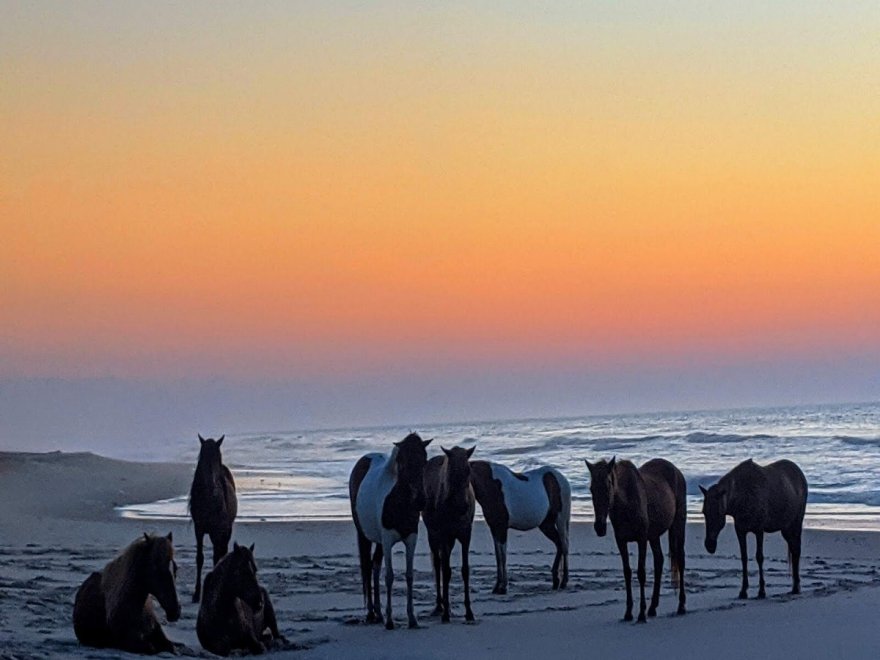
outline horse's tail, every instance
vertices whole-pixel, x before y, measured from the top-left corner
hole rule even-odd
[[[682,574],[684,570],[685,558],[685,538],[687,519],[686,496],[686,488],[683,482],[674,489],[676,494],[676,508],[672,526],[669,531],[669,537],[670,573],[673,589],[677,593],[682,582]]]

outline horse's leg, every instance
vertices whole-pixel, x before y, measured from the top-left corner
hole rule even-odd
[[[503,595],[507,593],[507,549],[508,529],[504,527],[502,528],[497,528],[497,533],[493,532],[496,559],[497,575],[496,584],[493,590],[494,594]]]
[[[800,525],[793,530],[789,530],[783,534],[788,546],[790,569],[793,581],[791,594],[795,595],[800,594],[800,582],[799,567],[801,551],[801,540],[802,530]]]
[[[622,561],[624,577],[626,589],[626,609],[623,621],[632,621],[633,617],[632,612],[633,604],[633,600],[631,582],[632,572],[630,567],[629,556],[626,542],[620,539],[617,539],[618,550]]]
[[[407,589],[407,606],[408,624],[410,628],[419,628],[418,623],[415,615],[413,599],[414,561],[414,556],[418,533],[414,532],[404,540],[406,552],[406,570],[405,574]],[[389,603],[390,601],[390,592],[389,594]],[[389,607],[389,616],[390,614],[390,605]]]
[[[652,553],[654,566],[654,579],[651,603],[648,612],[648,616],[652,617],[656,616],[656,611],[659,604],[663,565],[664,561],[660,538],[658,537],[650,540],[650,545]]]
[[[276,614],[267,590],[261,587],[261,591],[263,598],[263,630],[257,631],[261,633],[268,627],[273,639],[284,639],[280,633],[278,628]]]
[[[392,590],[394,579],[392,563],[392,547],[389,538],[387,548],[385,546],[385,542],[383,542],[383,546],[385,568],[386,602],[385,626],[388,631],[394,629],[394,624],[392,616]],[[383,541],[388,537],[383,534]]]
[[[462,552],[462,560],[461,573],[463,582],[464,594],[465,616],[466,621],[473,622],[475,619],[471,606],[469,575],[469,548],[471,540],[471,532],[469,528],[466,533],[462,535],[460,540]]]
[[[376,544],[372,562],[373,576],[372,602],[371,607],[374,614],[374,622],[381,624],[383,621],[381,605],[380,574],[383,556],[383,546],[380,544]]]
[[[678,576],[679,602],[677,614],[682,615],[686,613],[686,596],[684,574],[685,570],[686,556],[684,547],[685,541],[685,528],[683,524],[680,529],[675,531],[677,536],[675,560],[677,560],[678,570]]]
[[[444,539],[441,546],[441,552],[443,579],[443,592],[442,596],[443,606],[443,611],[441,620],[444,624],[450,622],[451,612],[449,597],[449,589],[451,578],[451,554],[455,540],[448,539]]]
[[[438,543],[435,537],[429,535],[429,544],[431,553],[435,584],[436,598],[435,607],[430,616],[441,616],[443,613],[443,606],[441,586],[442,568],[442,562],[440,550]]]
[[[637,621],[643,623],[647,621],[645,612],[646,608],[645,586],[646,582],[646,568],[647,540],[642,539],[637,542],[638,548],[638,557],[637,574],[640,590],[640,610]]]
[[[214,567],[228,552],[228,545],[231,538],[231,528],[218,534],[209,534],[212,542],[213,549],[212,558]]]
[[[755,532],[756,540],[756,559],[759,571],[759,589],[757,598],[761,599],[766,598],[765,583],[763,567],[764,558],[763,549],[764,532],[760,530]]]
[[[562,541],[563,561],[563,567],[562,578],[560,584],[560,589],[565,589],[567,586],[569,575],[569,522],[566,520],[562,522],[562,528],[560,531],[560,536]]]
[[[201,577],[204,561],[203,540],[204,542],[204,532],[197,530],[196,533],[196,565],[197,571],[195,591],[192,599],[194,603],[198,603],[200,601],[201,589]]]
[[[740,549],[742,568],[742,583],[741,590],[738,597],[741,599],[748,599],[748,588],[749,584],[748,577],[747,539],[747,530],[737,528],[736,531]]]
[[[370,557],[372,544],[363,534],[358,527],[357,532],[358,551],[362,582],[362,588],[364,599],[364,603],[367,610],[366,619],[367,624],[373,622],[373,612],[372,607],[370,575],[371,567]]]
[[[556,527],[556,520],[548,518],[543,521],[539,527],[542,532],[555,546],[556,552],[551,571],[552,577],[552,588],[555,590],[559,589],[560,584],[559,575],[559,569],[563,555],[561,538]]]

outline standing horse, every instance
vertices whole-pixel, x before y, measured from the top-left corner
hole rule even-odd
[[[220,448],[225,436],[221,436],[218,440],[205,439],[199,434],[200,450],[198,461],[190,491],[189,508],[195,529],[197,574],[193,602],[199,602],[201,591],[201,575],[204,561],[203,546],[203,537],[207,533],[212,540],[214,567],[227,552],[233,524],[237,513],[237,503],[235,483],[230,470],[223,464]]]
[[[175,585],[177,566],[175,562],[171,532],[165,537],[144,535],[133,542],[99,572],[92,573],[76,592],[73,614],[73,625],[77,639],[84,645],[101,648],[109,647],[140,654],[152,654],[175,651],[175,645],[166,638],[153,610],[150,595],[155,596],[170,622],[178,621],[181,611]]]
[[[394,629],[391,602],[393,580],[392,549],[397,542],[404,541],[406,552],[407,613],[410,628],[418,628],[413,605],[413,563],[420,513],[425,503],[423,475],[427,460],[426,448],[432,440],[423,441],[417,433],[410,433],[404,440],[395,443],[391,454],[371,453],[364,456],[354,466],[349,479],[349,489],[352,514],[357,533],[363,591],[367,609],[367,623],[382,622],[379,587],[379,570],[384,552],[387,596],[385,623],[387,629]],[[373,582],[370,578],[372,544],[377,544],[372,559]]]
[[[612,459],[607,462],[603,459],[595,464],[585,461],[591,476],[590,488],[595,516],[594,528],[598,536],[604,537],[607,531],[607,518],[610,517],[623,567],[627,598],[624,621],[632,621],[633,600],[631,582],[632,573],[629,562],[628,542],[636,542],[638,547],[637,573],[640,589],[640,606],[638,622],[646,622],[645,610],[646,548],[650,544],[654,562],[654,577],[652,598],[648,616],[655,616],[659,601],[662,572],[664,560],[659,537],[668,531],[669,552],[673,587],[678,590],[679,602],[677,614],[686,613],[686,598],[684,586],[686,514],[686,482],[681,472],[671,463],[663,459],[652,459],[639,468],[629,461]]]
[[[750,459],[739,464],[708,489],[699,486],[704,497],[703,510],[706,526],[705,547],[710,554],[714,554],[717,547],[717,537],[725,524],[727,515],[732,515],[740,549],[743,575],[739,599],[748,598],[747,533],[754,533],[756,540],[756,559],[759,570],[759,585],[758,598],[766,598],[763,564],[763,533],[781,532],[788,545],[789,560],[793,579],[792,594],[800,594],[799,564],[801,552],[801,539],[808,489],[806,478],[798,466],[789,460],[781,460],[762,467]]]
[[[568,480],[557,470],[551,467],[542,467],[522,473],[515,473],[503,465],[484,461],[472,461],[471,466],[471,479],[476,497],[493,537],[496,562],[496,581],[493,594],[506,594],[508,585],[507,568],[507,540],[509,527],[523,532],[538,527],[555,545],[556,553],[552,568],[552,589],[566,588],[568,579],[569,532],[571,505],[571,489]],[[562,564],[562,576],[560,581],[559,572]]]
[[[235,543],[232,552],[223,557],[205,578],[203,598],[199,609],[196,630],[201,645],[207,650],[216,654],[226,656],[235,650],[247,650],[255,654],[266,652],[266,643],[276,639],[283,639],[278,630],[275,613],[267,590],[259,585],[256,574],[257,570],[253,555],[253,545],[248,548]],[[263,634],[268,628],[269,634]]]
[[[432,458],[427,464],[424,475],[426,503],[423,515],[428,534],[436,585],[436,607],[433,614],[441,614],[443,623],[450,621],[449,587],[451,576],[451,554],[457,540],[461,544],[462,562],[461,572],[464,588],[465,621],[474,621],[474,615],[471,609],[469,575],[469,551],[475,507],[475,498],[473,488],[470,482],[471,470],[469,460],[475,448],[465,449],[457,446],[450,450],[441,447],[445,455]],[[443,585],[441,598],[441,571]]]

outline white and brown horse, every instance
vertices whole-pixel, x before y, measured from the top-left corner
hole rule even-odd
[[[427,464],[424,475],[426,502],[423,517],[428,534],[436,585],[436,607],[433,615],[440,615],[443,623],[450,622],[449,586],[451,578],[451,554],[456,542],[460,542],[462,561],[461,570],[464,592],[465,620],[471,622],[475,620],[470,601],[469,552],[475,508],[475,497],[470,477],[471,473],[469,460],[475,448],[454,447],[450,450],[442,448],[444,455],[432,458]]]
[[[508,528],[524,531],[539,528],[556,546],[556,554],[552,568],[552,584],[554,589],[565,588],[568,580],[569,531],[571,506],[571,489],[568,481],[557,469],[550,467],[542,467],[517,474],[501,464],[483,461],[471,461],[471,479],[476,497],[493,537],[496,557],[496,583],[492,593],[503,594],[507,593],[507,548]],[[559,573],[560,564],[562,568],[561,579]]]
[[[426,448],[431,440],[424,441],[415,433],[411,433],[403,440],[396,443],[391,454],[371,453],[364,456],[355,464],[349,479],[349,491],[352,514],[357,533],[363,591],[367,610],[367,623],[382,623],[379,587],[379,569],[384,554],[386,573],[387,598],[385,624],[387,629],[394,629],[391,602],[393,580],[392,547],[402,540],[406,549],[407,612],[410,628],[418,627],[413,604],[413,564],[420,514],[425,504],[423,476],[427,460]],[[371,558],[372,544],[376,544],[375,554]],[[372,562],[373,581],[369,580]]]

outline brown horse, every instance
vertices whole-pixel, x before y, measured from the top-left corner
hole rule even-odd
[[[196,554],[197,574],[193,602],[199,602],[201,591],[201,575],[204,561],[203,546],[203,537],[207,533],[211,540],[213,548],[213,563],[214,567],[228,551],[228,544],[232,534],[232,528],[237,512],[237,503],[235,483],[230,470],[223,464],[220,448],[225,436],[221,436],[218,440],[205,439],[199,434],[200,450],[198,461],[190,491],[189,508],[195,529],[197,550]]]
[[[681,472],[671,462],[661,459],[652,459],[639,468],[629,461],[612,459],[608,462],[602,460],[595,464],[586,461],[591,477],[590,487],[595,515],[594,527],[598,536],[603,537],[607,532],[606,519],[610,517],[623,566],[627,597],[624,621],[631,621],[633,604],[629,558],[627,544],[634,541],[638,547],[637,573],[640,589],[640,606],[638,622],[646,622],[645,610],[646,548],[650,544],[654,561],[654,578],[652,598],[648,616],[655,616],[659,601],[663,559],[660,537],[668,531],[672,581],[679,594],[678,614],[684,614],[686,598],[684,586],[686,511],[686,482]]]
[[[275,613],[267,591],[259,585],[256,574],[257,570],[253,556],[253,545],[248,548],[235,543],[232,552],[226,555],[205,578],[204,593],[198,614],[196,630],[201,645],[210,652],[225,656],[238,649],[247,650],[255,654],[266,652],[266,644],[274,639],[283,640],[278,630]]]
[[[74,630],[77,638],[84,645],[101,648],[108,647],[141,654],[152,654],[175,651],[175,645],[166,638],[152,608],[151,594],[156,597],[170,622],[178,621],[181,611],[175,586],[176,568],[171,532],[165,538],[145,534],[133,542],[99,572],[92,573],[79,588],[76,594],[73,615]]]
[[[379,586],[379,572],[384,553],[387,597],[385,623],[386,629],[393,630],[391,599],[393,582],[392,549],[397,542],[403,541],[406,551],[407,616],[410,629],[418,627],[413,604],[414,555],[417,539],[420,514],[425,505],[423,474],[427,461],[426,448],[432,440],[423,441],[417,433],[411,433],[395,444],[391,454],[371,453],[364,456],[355,464],[350,475],[349,490],[353,521],[356,528],[363,590],[368,623],[382,623]],[[373,543],[377,546],[371,562],[370,556]],[[372,563],[373,581],[369,580]]]
[[[716,551],[718,536],[725,524],[727,515],[732,516],[740,548],[743,575],[739,599],[748,598],[747,535],[750,531],[756,538],[756,559],[759,570],[759,585],[758,598],[766,598],[763,564],[763,537],[765,533],[781,532],[787,543],[793,581],[792,594],[800,594],[799,562],[801,553],[801,539],[808,489],[806,478],[798,466],[789,460],[781,460],[762,467],[750,459],[739,464],[708,489],[699,486],[704,497],[703,510],[706,526],[705,547],[711,555]]]
[[[465,449],[457,446],[450,450],[441,447],[445,455],[432,458],[428,461],[424,474],[426,502],[423,517],[428,533],[428,538],[432,556],[436,587],[436,606],[433,615],[441,614],[443,623],[450,622],[449,586],[451,578],[451,554],[457,540],[461,545],[462,561],[461,571],[464,588],[465,621],[475,621],[471,606],[469,576],[469,552],[475,508],[475,496],[470,480],[471,473],[469,460],[475,448]],[[441,592],[441,572],[442,576],[442,597]]]

